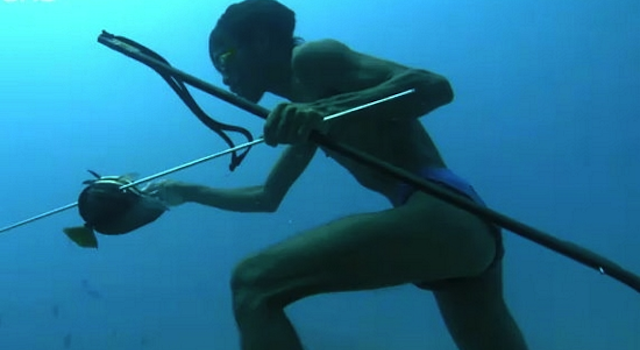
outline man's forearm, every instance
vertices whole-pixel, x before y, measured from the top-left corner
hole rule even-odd
[[[267,201],[264,195],[263,186],[258,186],[230,189],[221,189],[192,184],[185,184],[182,189],[182,194],[185,201],[215,207],[224,210],[239,212],[273,212],[277,206],[273,205]]]

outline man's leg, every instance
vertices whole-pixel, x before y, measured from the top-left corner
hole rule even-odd
[[[372,289],[422,281],[432,281],[480,274],[491,262],[495,253],[495,242],[487,225],[474,216],[428,195],[417,192],[404,206],[377,213],[351,216],[295,236],[241,262],[233,273],[232,285],[235,317],[241,334],[242,349],[247,350],[301,350],[302,346],[284,312],[285,306],[304,297],[320,293]]]
[[[527,348],[523,335],[513,318],[503,298],[502,283],[502,266],[500,262],[495,267],[483,274],[481,278],[476,278],[457,281],[448,284],[446,288],[433,292],[444,320],[451,335],[460,350],[526,350]]]

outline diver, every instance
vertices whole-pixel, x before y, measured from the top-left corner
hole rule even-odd
[[[277,105],[264,124],[264,140],[269,146],[287,145],[263,184],[244,188],[224,189],[166,179],[149,185],[143,190],[173,207],[188,202],[236,212],[275,212],[291,187],[310,162],[318,148],[350,172],[362,186],[387,198],[391,208],[382,211],[348,216],[296,235],[241,261],[234,270],[231,282],[234,314],[240,334],[241,348],[247,350],[302,350],[302,344],[284,310],[290,304],[312,295],[344,291],[361,291],[407,284],[432,292],[448,330],[460,350],[522,350],[528,347],[504,300],[502,281],[502,258],[504,253],[500,229],[476,216],[309,141],[309,135],[313,130],[437,183],[454,194],[483,205],[482,200],[470,185],[448,168],[419,118],[452,101],[453,91],[446,77],[423,69],[414,68],[359,52],[338,41],[330,39],[306,42],[294,36],[295,12],[275,0],[246,0],[229,6],[218,20],[209,37],[209,53],[214,66],[233,93],[257,103],[267,91],[290,101]],[[322,117],[412,88],[416,91],[409,96],[326,122]]]

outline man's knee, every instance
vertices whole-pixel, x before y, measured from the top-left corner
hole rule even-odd
[[[256,289],[260,284],[259,282],[263,273],[260,267],[260,263],[256,260],[259,258],[250,257],[252,258],[246,258],[236,265],[232,272],[230,286],[233,293],[243,291],[249,289]]]
[[[267,302],[269,298],[269,291],[267,290],[266,275],[266,262],[261,262],[261,259],[257,257],[251,257],[240,262],[234,269],[232,273],[230,284],[233,297],[233,305],[235,314],[241,314],[254,312],[260,308],[267,306]]]

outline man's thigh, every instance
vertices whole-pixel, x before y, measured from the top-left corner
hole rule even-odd
[[[354,215],[334,221],[325,225],[299,234],[281,242],[243,261],[236,270],[236,277],[274,298],[284,298],[283,302],[288,303],[309,295],[329,292],[373,289],[409,283],[430,281],[474,275],[483,271],[490,263],[495,253],[495,243],[486,224],[474,216],[437,199],[422,193],[416,193],[405,206],[379,212]]]

